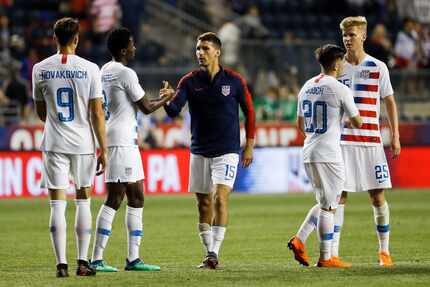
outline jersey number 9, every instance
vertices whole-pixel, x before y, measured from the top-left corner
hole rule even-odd
[[[305,132],[310,133],[324,134],[327,130],[327,106],[326,102],[322,101],[316,101],[313,103],[307,99],[302,102],[302,107],[305,120]],[[321,119],[320,121],[317,119]]]
[[[66,108],[68,109],[68,113],[65,114],[69,116],[67,116],[66,117],[64,112],[58,112],[58,117],[61,122],[66,122],[73,121],[74,117],[74,105],[73,96],[74,92],[73,89],[68,87],[63,87],[65,88],[59,88],[57,91],[57,104],[59,107]]]

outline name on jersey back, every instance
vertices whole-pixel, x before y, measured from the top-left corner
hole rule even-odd
[[[313,87],[307,90],[306,91],[305,93],[308,94],[323,94],[324,88],[322,87]]]
[[[63,70],[51,71],[47,70],[49,71],[42,71],[40,75],[41,76],[41,80],[60,79],[87,79],[88,76],[87,71],[77,70]]]

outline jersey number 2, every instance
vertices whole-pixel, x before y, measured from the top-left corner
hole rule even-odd
[[[68,108],[68,116],[67,116],[62,112],[58,112],[58,117],[61,122],[66,122],[73,121],[74,119],[74,104],[73,97],[74,93],[73,89],[68,87],[63,87],[65,88],[59,88],[57,91],[57,105],[60,107],[64,108]]]
[[[304,112],[305,124],[305,132],[310,133],[324,134],[327,130],[327,106],[326,102],[322,101],[316,101],[313,103],[307,99],[302,102],[302,107]],[[322,118],[319,123],[318,118]]]

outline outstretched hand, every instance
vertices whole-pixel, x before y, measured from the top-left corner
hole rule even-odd
[[[159,95],[161,99],[167,99],[167,101],[168,101],[172,100],[175,95],[175,91],[169,83],[168,81],[163,81],[163,85],[159,92]]]

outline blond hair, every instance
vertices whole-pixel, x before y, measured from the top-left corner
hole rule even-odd
[[[340,24],[340,28],[343,32],[346,28],[347,29],[354,26],[359,26],[365,29],[366,31],[367,27],[367,21],[365,17],[363,16],[352,16],[343,19]]]

